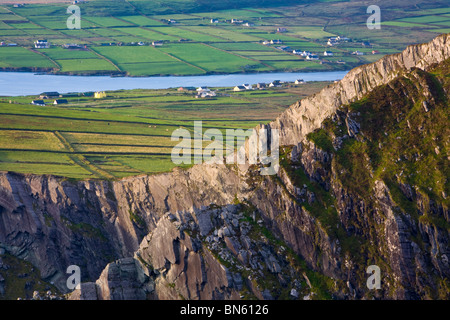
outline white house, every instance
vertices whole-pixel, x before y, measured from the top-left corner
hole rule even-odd
[[[200,86],[202,87],[199,87],[195,90],[199,93],[204,92],[209,92],[211,91],[208,87],[204,86]]]
[[[253,89],[251,84],[245,84],[241,85],[244,86],[246,90],[252,90]]]
[[[34,42],[35,46],[35,48],[43,49],[46,48],[50,48],[50,43],[46,40],[38,40]]]
[[[163,42],[161,41],[154,41],[153,40],[152,45],[156,47],[157,46],[162,46],[163,44]]]
[[[326,56],[333,56],[333,52],[329,51],[324,51],[323,55]]]
[[[269,87],[281,87],[281,83],[280,80],[276,80],[272,81],[269,85]]]
[[[358,55],[364,55],[364,53],[359,51],[355,51],[351,54],[356,55],[360,56]]]
[[[210,23],[213,24],[219,23],[219,20],[217,19],[212,19],[211,18]]]
[[[295,84],[302,84],[307,83],[302,79],[297,79],[296,81],[295,79]]]
[[[274,44],[282,44],[282,40],[276,39],[274,39],[269,41],[271,42],[269,43]]]
[[[311,54],[307,56],[306,59],[309,60],[319,60],[319,57],[318,56],[314,54]]]
[[[312,53],[308,51],[303,51],[301,54],[301,56],[306,57],[310,56]]]

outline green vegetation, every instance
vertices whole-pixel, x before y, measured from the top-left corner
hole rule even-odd
[[[60,73],[81,74],[105,73],[137,76],[166,75],[170,74],[185,75],[213,73],[260,72],[266,71],[333,70],[346,69],[378,59],[381,55],[371,55],[374,49],[386,54],[401,50],[414,39],[418,42],[425,42],[439,33],[448,32],[450,8],[438,7],[424,10],[418,7],[405,9],[386,6],[383,13],[382,29],[374,31],[364,27],[367,17],[361,14],[359,5],[346,2],[346,11],[341,11],[339,6],[329,6],[325,1],[310,1],[307,7],[297,1],[253,1],[240,2],[233,0],[214,2],[187,0],[150,1],[144,0],[114,2],[103,0],[96,0],[79,4],[82,13],[81,30],[69,30],[66,25],[67,15],[67,4],[30,4],[17,8],[10,5],[0,5],[0,42],[17,43],[19,47],[0,47],[0,68],[6,69],[51,71]],[[317,53],[322,61],[306,61],[304,57],[293,55],[293,49]],[[332,47],[327,47],[327,38],[342,35],[352,38],[350,42],[344,42]],[[45,38],[50,41],[52,49],[34,49],[34,41]],[[282,45],[291,47],[288,51],[276,49],[280,44],[263,45],[262,41],[277,39],[283,40]],[[82,45],[82,49],[61,49],[61,45],[71,43]],[[325,50],[332,50],[335,56],[330,57],[322,56]],[[350,53],[357,50],[367,53],[363,56],[355,56]],[[162,46],[152,47],[152,41],[163,41]],[[372,44],[368,48],[361,45],[364,40]],[[276,32],[279,27],[286,28],[286,32]],[[211,23],[211,19],[217,19],[219,23]],[[232,19],[240,22],[231,24]],[[101,54],[93,56],[93,51]]]
[[[8,254],[4,254],[0,256],[3,266],[8,266],[8,268],[0,268],[0,275],[4,281],[3,283],[5,291],[3,295],[0,294],[0,300],[14,300],[19,297],[23,299],[27,298],[28,299],[32,298],[34,291],[38,291],[44,297],[47,291],[51,290],[53,294],[60,294],[56,287],[42,280],[40,273],[31,263]]]
[[[160,90],[139,90],[107,92],[107,98],[97,99],[81,94],[64,97],[69,103],[57,106],[51,105],[54,100],[45,100],[48,106],[42,107],[28,104],[36,97],[23,97],[5,98],[0,101],[0,170],[39,174],[50,174],[77,179],[95,178],[114,179],[135,175],[170,171],[176,166],[170,159],[172,148],[179,142],[171,140],[172,131],[181,127],[193,132],[193,121],[203,120],[203,129],[216,128],[223,130],[230,128],[250,128],[273,119],[289,105],[304,97],[317,91],[327,84],[323,82],[313,82],[296,86],[290,84],[280,88],[242,92],[234,92],[229,88],[216,88],[217,96],[209,99],[195,99],[195,91],[180,91],[176,89]],[[143,52],[155,49],[148,47],[142,47]],[[139,60],[140,56],[137,52],[133,59]],[[205,140],[204,147],[210,143]]]

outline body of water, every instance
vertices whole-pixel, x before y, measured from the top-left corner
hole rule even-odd
[[[197,87],[201,86],[216,87],[228,87],[245,84],[255,84],[260,82],[269,83],[274,80],[287,81],[294,81],[297,79],[302,79],[306,81],[333,81],[342,79],[348,71],[334,71],[329,72],[289,73],[269,73],[247,74],[208,75],[196,76],[178,76],[144,77],[139,78],[127,77],[89,76],[72,76],[39,74],[22,72],[0,72],[0,96],[11,96],[36,95],[43,92],[56,91],[60,93],[114,90],[127,89],[164,89],[185,86],[190,86]]]

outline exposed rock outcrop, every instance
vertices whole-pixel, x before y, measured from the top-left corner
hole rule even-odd
[[[186,170],[176,169],[171,173],[126,178],[119,181],[71,181],[49,176],[22,175],[11,173],[0,173],[0,247],[13,255],[29,261],[39,268],[44,279],[53,282],[62,291],[67,291],[65,270],[70,265],[79,265],[82,271],[81,289],[72,293],[71,298],[90,299],[229,299],[254,296],[261,299],[282,298],[393,298],[408,299],[449,296],[449,236],[447,226],[450,214],[446,203],[435,199],[399,178],[403,172],[396,172],[398,181],[392,182],[373,170],[375,150],[387,143],[374,133],[372,139],[358,111],[342,108],[380,87],[398,89],[408,106],[426,100],[427,110],[420,108],[430,116],[448,103],[442,96],[448,95],[447,87],[437,92],[430,77],[412,69],[427,69],[450,59],[450,35],[441,35],[428,44],[410,46],[403,53],[385,57],[375,63],[355,68],[341,81],[290,107],[269,127],[279,130],[282,148],[281,167],[277,176],[260,176],[261,166],[198,165]],[[383,289],[377,292],[368,292],[365,269],[369,264],[378,264],[384,268]],[[360,144],[369,143],[370,152],[362,149],[355,161],[338,152],[348,147],[349,141]],[[408,80],[425,89],[416,97],[402,91]],[[333,123],[325,134],[310,142],[306,135],[325,126],[326,121]],[[414,119],[402,119],[399,113],[388,119],[394,123],[414,123]],[[409,201],[404,204],[395,187],[397,182],[401,183],[400,191]],[[439,147],[441,158],[445,151],[445,143]],[[426,124],[420,124],[426,133]]]

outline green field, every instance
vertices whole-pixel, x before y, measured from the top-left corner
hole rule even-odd
[[[366,18],[358,4],[341,0],[337,0],[331,5],[324,1],[310,1],[307,6],[294,0],[274,0],[269,3],[251,0],[242,3],[232,0],[205,3],[189,0],[176,0],[156,1],[140,0],[120,1],[96,0],[78,4],[82,12],[81,30],[69,30],[66,24],[67,16],[67,4],[27,4],[21,8],[16,8],[11,5],[0,5],[0,41],[18,44],[20,48],[28,49],[29,58],[23,59],[14,55],[14,50],[1,52],[0,68],[11,69],[47,71],[50,67],[54,72],[79,74],[112,72],[132,76],[174,75],[299,70],[340,70],[344,67],[333,59],[325,59],[326,67],[318,61],[306,63],[284,51],[276,50],[277,44],[264,46],[262,41],[278,39],[283,41],[282,45],[298,50],[310,51],[320,55],[326,50],[331,50],[344,61],[348,62],[347,68],[374,61],[373,57],[366,56],[352,57],[352,50],[365,50],[361,44],[368,41],[382,54],[397,52],[409,44],[428,41],[438,33],[448,32],[450,25],[450,7],[437,4],[418,5],[410,8],[393,5],[383,7],[382,29],[373,31],[366,27]],[[69,59],[100,59],[97,69],[86,61],[60,62],[72,54],[70,50],[38,51],[44,55],[37,55],[30,51],[37,39],[47,39],[55,48],[67,43],[75,43],[87,46],[89,50],[101,54],[94,57],[76,57],[77,53]],[[352,44],[342,43],[331,48],[327,46],[327,38],[343,34],[351,39]],[[141,42],[153,52],[151,56],[135,59],[143,52],[136,44]],[[164,41],[162,47],[150,48],[152,41]],[[161,53],[166,53],[169,59],[160,60]],[[250,51],[261,51],[265,54],[251,54]],[[286,28],[284,32],[277,32],[277,28]],[[211,23],[210,19],[218,19],[218,23]],[[240,23],[230,23],[234,19]]]
[[[169,171],[175,166],[170,157],[172,149],[179,141],[171,141],[172,132],[181,126],[193,133],[193,120],[203,120],[203,129],[216,128],[223,130],[230,128],[251,128],[260,123],[266,123],[274,118],[288,106],[301,98],[316,92],[329,83],[314,82],[298,86],[288,85],[278,88],[245,92],[234,92],[229,88],[216,88],[218,95],[213,99],[196,99],[193,92],[178,91],[174,89],[166,90],[139,90],[107,92],[107,97],[103,99],[96,99],[83,96],[67,97],[68,105],[52,106],[50,100],[46,100],[49,106],[41,107],[28,104],[34,97],[13,97],[0,100],[0,170],[39,174],[52,174],[69,178],[84,179],[89,178],[116,179],[132,175]],[[203,147],[210,143],[204,140]]]

